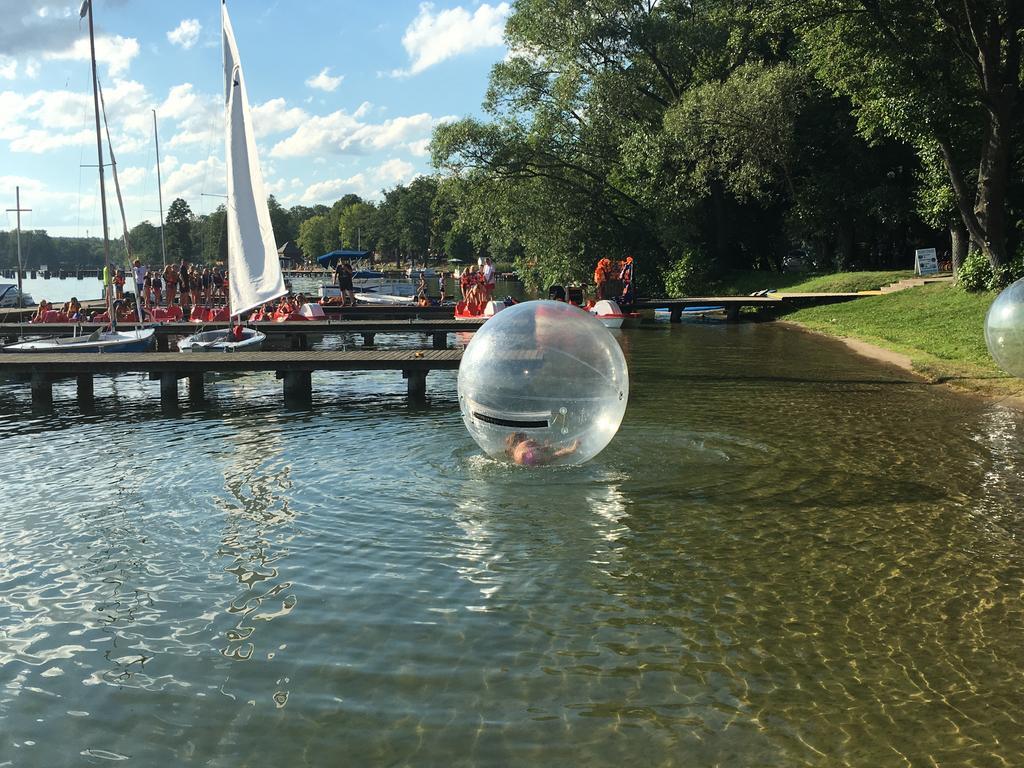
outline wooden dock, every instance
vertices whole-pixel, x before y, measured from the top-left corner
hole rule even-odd
[[[273,371],[283,382],[284,399],[287,404],[309,404],[312,399],[311,373],[315,371],[399,370],[407,381],[408,396],[412,402],[424,402],[426,394],[426,377],[430,370],[456,370],[461,362],[462,350],[355,350],[342,352],[276,352],[200,353],[184,354],[179,352],[90,354],[80,353],[39,354],[29,353],[0,353],[0,377],[13,376],[27,377],[31,383],[33,406],[52,406],[52,384],[56,378],[77,377],[79,403],[90,403],[93,398],[93,375],[132,372],[148,373],[150,380],[160,381],[161,402],[172,406],[178,402],[178,380],[188,378],[190,400],[203,400],[204,374],[211,372],[225,373],[232,372]]]
[[[409,333],[422,334],[431,337],[433,349],[448,349],[448,334],[462,332],[476,332],[485,320],[423,319],[411,318],[406,320],[340,320],[265,322],[248,324],[267,335],[269,339],[281,340],[292,349],[301,351],[309,349],[311,337],[339,334],[361,335],[364,346],[373,346],[377,334]],[[24,335],[70,336],[76,333],[87,334],[98,328],[106,328],[103,324],[84,323],[79,325],[67,323],[24,324],[14,323],[0,323],[0,338],[12,342]],[[119,329],[155,328],[157,351],[169,351],[171,339],[186,336],[202,330],[214,330],[230,327],[226,322],[207,323],[166,322],[155,324],[118,323]]]
[[[788,293],[778,292],[764,296],[691,297],[667,299],[641,299],[634,303],[631,309],[638,310],[666,308],[670,310],[670,320],[674,323],[681,322],[683,310],[688,307],[705,306],[716,306],[724,308],[730,321],[738,321],[740,310],[744,308],[767,309],[793,309],[802,307],[840,303],[866,297],[869,293]]]

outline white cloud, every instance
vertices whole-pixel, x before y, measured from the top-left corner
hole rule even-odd
[[[460,6],[435,13],[433,3],[421,3],[418,15],[406,29],[402,42],[411,60],[411,64],[408,70],[394,70],[391,74],[397,77],[417,74],[447,59],[479,48],[503,45],[504,23],[510,11],[510,4],[506,1],[493,6],[487,3],[479,5],[472,13]]]
[[[118,174],[119,182],[122,188],[127,188],[139,185],[145,180],[148,172],[145,168],[139,167],[127,167],[118,169]]]
[[[191,114],[197,105],[198,99],[190,82],[171,87],[168,96],[158,109],[158,116],[179,120]]]
[[[383,188],[410,181],[417,175],[412,164],[404,160],[392,158],[377,166],[343,179],[335,179],[318,182],[311,185],[300,195],[291,195],[284,199],[290,204],[298,202],[308,205],[333,202],[346,193],[355,193],[366,199],[379,199]]]
[[[168,148],[177,148],[185,146],[201,144],[210,140],[210,136],[208,132],[194,131],[182,131],[173,135],[167,143]]]
[[[108,66],[109,72],[112,76],[118,76],[127,71],[133,59],[138,55],[140,48],[137,40],[116,35],[95,38],[97,61]],[[90,61],[90,51],[88,39],[77,39],[70,48],[58,51],[49,51],[44,53],[44,58],[52,60]]]
[[[412,142],[408,146],[409,152],[413,155],[419,157],[425,157],[429,152],[430,139],[422,139]]]
[[[90,130],[82,130],[75,133],[52,133],[43,130],[33,129],[25,132],[20,136],[12,140],[9,145],[12,152],[24,152],[36,154],[40,154],[57,149],[75,146],[87,146],[95,142],[95,132]]]
[[[271,135],[294,130],[310,119],[309,114],[297,107],[288,108],[284,98],[276,98],[252,108],[253,125],[257,137],[261,138]]]
[[[330,67],[325,67],[319,74],[306,80],[305,84],[309,87],[327,92],[332,92],[337,89],[343,80],[343,76],[329,76]]]
[[[163,183],[163,195],[165,200],[172,200],[179,197],[192,201],[193,205],[201,199],[202,193],[223,194],[226,183],[226,167],[219,158],[212,157],[193,163],[184,163],[178,166],[165,177]]]
[[[449,115],[437,119],[426,113],[389,119],[379,123],[366,123],[361,120],[369,111],[369,105],[363,104],[354,114],[340,110],[324,116],[313,116],[300,123],[292,135],[274,145],[270,153],[274,158],[289,158],[321,155],[329,152],[359,154],[405,145],[411,145],[428,137],[435,126],[452,119]]]
[[[170,43],[177,45],[187,50],[194,46],[198,39],[202,28],[200,22],[196,19],[183,19],[175,29],[167,32],[167,38]]]
[[[0,55],[0,79],[13,80],[17,77],[18,62],[14,59],[6,56]]]

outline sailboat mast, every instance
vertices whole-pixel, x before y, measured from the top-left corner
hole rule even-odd
[[[17,253],[18,269],[17,276],[18,298],[18,309],[24,308],[22,276],[23,265],[21,247],[21,223],[20,221],[22,212],[28,212],[32,209],[21,209],[20,204],[20,186],[16,186],[16,205],[15,209],[5,209],[9,212],[16,212],[17,228]]]
[[[99,92],[95,46],[92,0],[85,0],[81,12],[88,12],[88,20],[93,87],[95,122],[100,188],[101,207],[103,231],[104,263],[106,269],[110,264],[110,258],[108,236],[108,224],[105,197],[105,187],[104,168],[100,120]],[[105,287],[105,291],[109,294],[109,287]]]
[[[160,223],[160,232],[162,260],[165,268],[167,263],[166,256],[162,196],[162,187],[160,165],[160,159],[156,111],[152,110],[153,117],[154,135],[156,158],[156,165],[158,184],[158,192]]]

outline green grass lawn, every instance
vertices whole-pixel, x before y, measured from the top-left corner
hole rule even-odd
[[[813,307],[789,313],[785,319],[828,334],[859,339],[909,356],[916,370],[935,381],[944,381],[987,394],[1024,394],[1024,383],[1001,372],[989,356],[984,338],[984,318],[996,294],[992,293],[968,293],[950,285],[930,285],[885,295],[872,296],[836,305]]]
[[[806,273],[779,273],[759,271],[733,271],[712,286],[711,295],[748,295],[753,292],[768,289],[791,292],[854,292],[880,289],[884,285],[915,276],[912,270],[898,271],[850,272],[821,275],[810,275]]]

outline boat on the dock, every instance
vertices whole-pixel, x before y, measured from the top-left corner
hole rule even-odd
[[[195,353],[212,352],[261,351],[267,335],[255,329],[235,325],[232,329],[221,329],[194,334],[180,341],[177,346],[181,352]],[[240,328],[240,332],[233,329]]]
[[[228,198],[227,214],[228,287],[228,316],[234,318],[287,294],[273,233],[262,173],[260,167],[246,87],[231,24],[225,2],[222,6],[222,27],[225,82],[227,184]],[[180,352],[227,352],[260,350],[266,338],[265,334],[250,328],[234,327],[195,333],[178,342]]]
[[[391,282],[389,283],[383,282],[377,285],[364,287],[355,293],[355,300],[371,304],[392,304],[405,305],[414,303],[416,299],[416,287],[408,283]]]
[[[0,308],[17,308],[21,307],[26,308],[31,306],[35,303],[32,298],[28,293],[24,293],[20,294],[21,300],[19,304],[19,290],[17,284],[0,283]]]
[[[484,305],[471,305],[464,301],[460,301],[455,307],[454,312],[454,318],[457,320],[473,320],[488,319],[507,307],[506,302],[494,300],[490,300]]]
[[[119,331],[115,330],[105,331],[99,329],[87,335],[31,339],[4,346],[2,351],[6,353],[127,353],[148,351],[153,344],[155,331],[152,327],[127,331]]]

